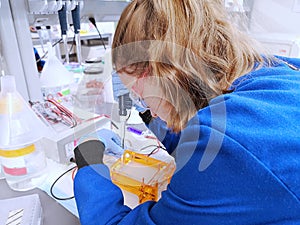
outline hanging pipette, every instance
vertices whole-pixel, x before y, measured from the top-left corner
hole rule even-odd
[[[47,24],[46,29],[48,33],[48,41],[52,44],[53,43],[51,30],[51,26],[49,24],[48,26]]]
[[[76,7],[71,11],[73,23],[74,28],[75,40],[76,45],[77,59],[80,66],[82,61],[81,54],[81,48],[80,31],[80,6],[78,2],[77,1]]]
[[[64,45],[65,57],[67,65],[69,62],[69,56],[67,40],[68,37],[67,36],[68,25],[67,24],[67,12],[66,8],[67,8],[65,4],[63,4],[61,9],[58,12],[59,20],[61,28],[61,32]]]
[[[41,26],[37,26],[35,27],[39,36],[39,39],[40,43],[43,53],[45,52],[44,47],[43,35]]]

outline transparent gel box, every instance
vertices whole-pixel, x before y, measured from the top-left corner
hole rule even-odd
[[[174,160],[165,161],[143,154],[128,150],[125,150],[121,158],[119,159],[111,166],[110,170],[112,182],[118,186],[123,190],[127,191],[134,194],[138,197],[140,203],[151,200],[156,201],[160,198],[161,192],[166,189],[175,170],[175,165]]]

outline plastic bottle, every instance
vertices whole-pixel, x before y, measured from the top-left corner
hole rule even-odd
[[[70,85],[73,81],[73,74],[70,73],[64,66],[56,56],[53,48],[50,42],[47,43],[48,49],[48,58],[41,73],[40,78],[41,83],[42,87],[42,93],[45,99],[46,99],[49,94],[53,96],[55,98],[60,96],[61,95],[65,95],[70,94]]]
[[[3,76],[1,79],[0,106],[0,122],[1,126],[0,133],[0,146],[1,168],[8,184],[13,190],[22,191],[33,189],[43,182],[47,175],[46,172],[46,160],[45,155],[42,149],[40,140],[46,133],[47,129],[42,122],[16,90],[15,80],[14,76]]]
[[[5,177],[2,171],[1,164],[1,157],[0,160],[0,180],[5,178]]]

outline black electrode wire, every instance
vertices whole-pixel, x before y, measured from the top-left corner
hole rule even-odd
[[[113,127],[115,127],[118,131],[119,129],[119,128],[111,119],[110,121],[111,123]]]
[[[48,53],[48,51],[46,51],[43,56],[41,56],[37,61],[36,59],[36,63],[37,63],[46,57]],[[54,47],[64,39],[61,38],[53,44],[52,43],[52,47]]]
[[[158,145],[147,145],[149,146],[145,146],[140,149],[139,150],[142,155],[144,153],[142,152],[148,148],[153,147],[154,147],[153,151],[152,149],[150,153],[146,154],[148,157],[155,153],[157,151],[155,150],[163,149],[161,150],[165,150],[167,149],[163,147]]]
[[[50,192],[52,197],[57,200],[65,201],[66,200],[70,200],[74,198],[74,196],[70,197],[62,198],[63,197],[58,197],[53,193],[53,189],[56,183],[64,176],[69,172],[76,168],[78,166],[74,166],[63,173],[54,181],[50,188]]]
[[[155,148],[148,154],[146,155],[149,157],[154,154],[160,149],[167,150],[161,146],[156,146],[156,148]]]
[[[99,35],[103,46],[106,51],[106,46],[102,37],[101,33],[98,28],[96,23],[95,18],[91,17],[89,17],[89,20],[93,25],[96,29]]]

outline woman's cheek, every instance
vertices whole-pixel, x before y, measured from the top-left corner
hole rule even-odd
[[[168,121],[171,113],[171,106],[165,102],[166,101],[160,99],[160,100],[155,101],[155,104],[151,104],[149,105],[150,107],[151,114],[153,117],[157,117],[157,115],[161,119],[165,121]]]

